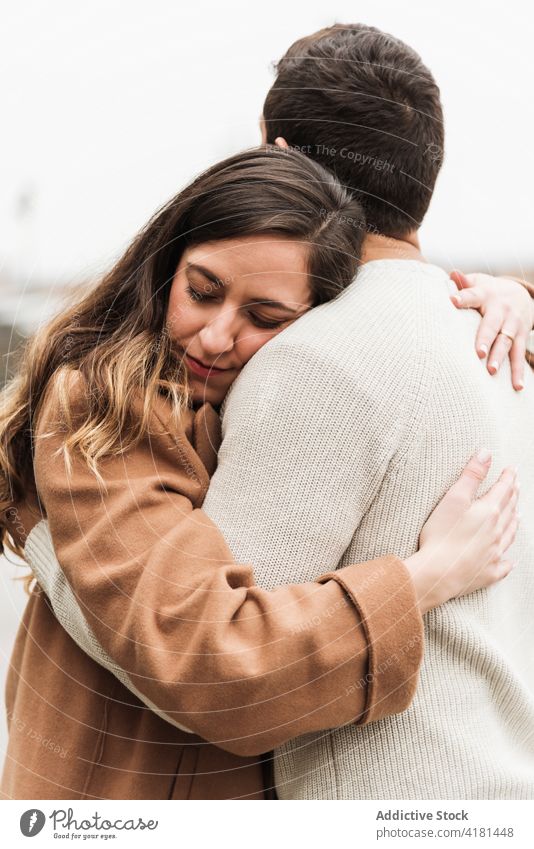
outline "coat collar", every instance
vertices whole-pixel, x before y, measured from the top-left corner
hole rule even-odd
[[[204,465],[210,477],[214,473],[217,463],[217,455],[221,442],[221,424],[219,416],[211,405],[206,403],[194,412],[193,416],[191,440],[192,444]]]

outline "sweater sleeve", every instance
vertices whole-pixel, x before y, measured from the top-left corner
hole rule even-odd
[[[126,677],[139,697],[169,721],[239,755],[257,755],[302,734],[396,712],[406,708],[413,694],[422,652],[422,624],[408,572],[401,560],[391,557],[343,569],[334,576],[322,575],[313,581],[265,590],[255,585],[252,566],[235,563],[220,532],[199,506],[207,484],[207,473],[183,432],[171,430],[164,402],[153,415],[149,432],[132,451],[101,461],[99,481],[79,456],[74,456],[67,471],[62,450],[66,432],[53,391],[39,419],[35,452],[36,485],[49,523],[50,535],[68,591],[81,611],[89,635],[116,670]],[[79,387],[72,405],[83,416],[84,394]],[[58,572],[49,574],[52,590]],[[68,610],[62,623],[69,629]]]

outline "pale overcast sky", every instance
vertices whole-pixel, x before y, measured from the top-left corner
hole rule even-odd
[[[237,150],[258,143],[257,119],[272,76],[270,65],[298,37],[334,22],[362,21],[390,31],[416,48],[434,73],[442,89],[447,129],[447,157],[423,234],[425,252],[448,266],[476,261],[479,266],[534,267],[532,150],[534,129],[533,66],[534,25],[529,3],[519,0],[500,2],[399,0],[326,0],[252,2],[243,0],[181,2],[168,0],[117,2],[61,0],[4,3],[0,64],[3,83],[0,173],[0,262],[5,272],[31,278],[63,279],[97,274],[107,266],[160,203],[173,194],[200,169]]]

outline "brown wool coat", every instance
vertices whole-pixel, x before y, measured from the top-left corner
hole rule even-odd
[[[252,566],[236,564],[220,532],[201,510],[220,440],[219,419],[210,406],[186,414],[180,427],[172,423],[167,402],[161,397],[153,411],[149,432],[135,449],[100,464],[105,489],[76,456],[69,478],[60,452],[65,434],[54,387],[49,390],[37,427],[34,469],[40,504],[20,504],[15,519],[26,535],[46,515],[59,561],[97,639],[148,700],[191,734],[153,713],[115,677],[84,654],[60,626],[39,586],[33,589],[18,632],[9,669],[6,693],[9,742],[1,786],[2,798],[29,799],[270,799],[269,751],[295,736],[352,722],[365,723],[408,708],[415,692],[423,645],[422,621],[406,566],[394,555],[322,575],[317,563],[317,581],[267,591],[255,586]],[[70,391],[76,415],[84,416],[85,389],[76,378]]]

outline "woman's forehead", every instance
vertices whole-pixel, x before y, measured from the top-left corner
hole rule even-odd
[[[197,244],[188,249],[188,255],[200,259],[209,259],[221,262],[231,261],[235,263],[239,262],[245,265],[251,262],[255,264],[259,262],[265,265],[270,265],[281,260],[304,268],[308,248],[304,240],[273,234],[261,234],[214,241]]]

